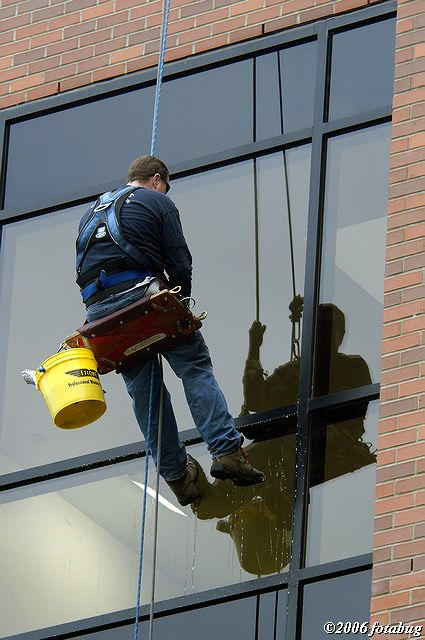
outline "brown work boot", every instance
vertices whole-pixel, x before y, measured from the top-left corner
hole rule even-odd
[[[198,464],[194,458],[188,454],[187,457],[187,463],[185,473],[181,477],[176,480],[168,482],[167,483],[175,495],[181,506],[186,506],[192,503],[199,498],[199,493],[196,484],[196,480],[198,473]]]
[[[248,486],[266,481],[263,473],[255,468],[249,463],[247,454],[241,446],[236,452],[214,458],[210,472],[213,477],[220,479],[229,479],[233,480],[234,484],[238,486]]]

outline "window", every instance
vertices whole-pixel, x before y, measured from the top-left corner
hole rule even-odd
[[[394,8],[383,3],[281,33],[167,65],[159,135],[159,154],[170,159],[175,200],[194,259],[195,310],[209,310],[203,329],[219,380],[254,463],[267,474],[263,485],[242,490],[209,477],[210,458],[193,427],[178,380],[165,372],[182,438],[201,465],[200,482],[204,495],[198,507],[179,509],[167,484],[160,482],[160,495],[179,511],[160,504],[157,577],[158,637],[184,637],[184,628],[207,635],[222,621],[239,628],[243,637],[295,639],[317,637],[317,610],[334,619],[366,619],[369,598],[383,274],[394,42]],[[2,603],[0,637],[36,632],[41,640],[60,634],[124,640],[131,637],[130,613],[134,611],[142,487],[143,443],[121,380],[112,373],[102,379],[109,409],[98,423],[72,433],[53,428],[41,397],[18,379],[20,370],[40,364],[83,320],[83,309],[75,283],[73,245],[78,221],[87,203],[99,192],[121,184],[130,159],[148,148],[154,75],[143,72],[96,86],[51,99],[50,110],[40,111],[38,103],[18,107],[7,121],[5,210],[1,214],[0,344],[6,362],[0,374],[0,475],[3,521],[8,522],[2,540],[9,591]],[[152,567],[152,500],[149,496],[147,559],[141,602],[147,607]],[[21,168],[28,178],[25,190],[20,187]]]

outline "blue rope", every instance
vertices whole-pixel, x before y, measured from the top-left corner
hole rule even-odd
[[[165,13],[161,29],[161,46],[160,57],[157,71],[157,75],[155,96],[153,120],[151,146],[151,155],[155,155],[157,146],[157,134],[161,92],[164,63],[166,44],[168,24],[170,4],[170,0],[164,0],[166,3]]]
[[[151,424],[153,400],[153,392],[154,386],[153,382],[154,378],[155,364],[156,360],[152,358],[151,365],[150,392],[149,397],[148,420],[146,440],[145,470],[144,479],[143,505],[142,510],[140,541],[140,549],[138,573],[138,580],[137,597],[135,619],[134,636],[134,640],[138,640],[139,620],[140,604],[142,584],[143,559],[144,551],[145,525],[146,521],[147,499],[148,474],[149,466],[149,454],[150,428]]]
[[[140,603],[142,586],[144,543],[146,523],[147,497],[149,453],[150,429],[152,416],[153,394],[154,383],[153,383],[156,359],[152,360],[149,403],[147,432],[146,439],[146,452],[144,484],[143,503],[141,521],[140,546],[137,595],[134,634],[134,640],[138,640],[139,625]],[[163,0],[166,2],[165,15],[163,10],[163,19],[161,27],[161,47],[157,75],[153,119],[151,145],[151,155],[155,155],[157,144],[157,136],[162,80],[165,54],[170,5],[170,0]],[[152,637],[152,602],[151,607],[150,637]],[[162,428],[160,415],[158,430]],[[158,500],[158,485],[156,499]],[[162,386],[162,375],[160,382]],[[161,453],[158,451],[158,458]]]

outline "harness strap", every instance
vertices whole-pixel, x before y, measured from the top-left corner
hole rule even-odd
[[[93,281],[80,290],[84,304],[92,295],[93,295],[97,292],[108,287],[130,280],[138,278],[142,280],[150,276],[154,277],[156,274],[148,270],[130,270],[109,275],[106,275],[105,270],[102,270],[99,276]]]

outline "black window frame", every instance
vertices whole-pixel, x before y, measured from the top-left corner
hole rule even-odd
[[[288,572],[156,603],[155,616],[162,616],[253,595],[257,595],[257,617],[260,610],[262,594],[287,588],[286,640],[295,640],[301,637],[302,594],[305,583],[372,569],[372,553],[305,568],[304,559],[308,504],[309,436],[312,416],[358,401],[379,399],[380,384],[375,384],[321,397],[313,397],[312,388],[316,318],[319,297],[321,237],[326,169],[327,142],[331,137],[391,121],[392,105],[332,122],[327,122],[332,34],[337,32],[396,17],[396,3],[391,0],[341,15],[167,64],[164,73],[165,80],[243,59],[317,38],[318,49],[313,127],[274,137],[189,162],[170,167],[174,179],[308,143],[312,144],[305,279],[299,402],[294,405],[236,419],[237,426],[242,432],[246,426],[260,428],[271,421],[281,425],[281,434],[293,430],[293,420],[286,420],[297,415],[297,469],[290,568]],[[4,203],[4,197],[9,131],[11,125],[20,121],[153,84],[156,78],[156,70],[150,69],[0,111],[0,158],[2,158],[0,204]],[[145,446],[142,441],[0,476],[0,491],[7,490],[145,456]],[[44,640],[72,638],[78,634],[124,626],[134,620],[134,608],[12,636],[14,640]],[[76,194],[75,199],[46,208],[22,213],[0,209],[0,251],[3,226],[11,222],[35,217],[94,200],[95,194]],[[187,445],[201,442],[198,432],[191,428],[180,435]],[[141,610],[141,618],[146,619],[150,615],[145,605]]]

